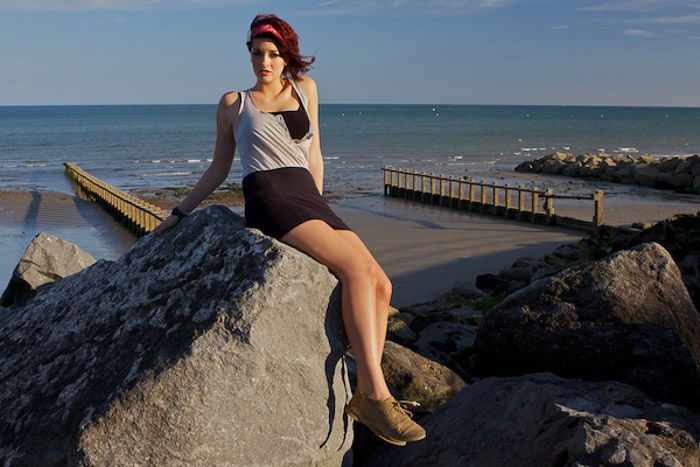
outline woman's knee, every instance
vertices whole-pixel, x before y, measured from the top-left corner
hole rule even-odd
[[[376,284],[376,289],[378,298],[386,301],[390,301],[392,294],[393,290],[392,283],[381,268],[377,266],[378,271],[377,275]]]
[[[337,265],[334,272],[343,283],[354,282],[374,282],[374,265],[363,258],[358,257],[352,260],[344,262],[343,264]]]

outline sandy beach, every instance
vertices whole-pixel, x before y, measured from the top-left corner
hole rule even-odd
[[[387,197],[372,192],[353,196],[329,196],[329,204],[363,240],[392,281],[394,288],[393,305],[397,307],[433,299],[450,288],[457,280],[472,280],[479,274],[496,272],[511,265],[513,261],[522,256],[541,257],[562,243],[573,242],[587,235],[582,231],[550,227]],[[65,193],[35,190],[31,191],[0,191],[0,247],[5,253],[0,261],[0,283],[4,287],[29,241],[40,231],[48,231],[62,238],[74,242],[97,258],[115,259],[133,244],[136,238],[96,204]],[[531,183],[540,186],[554,186],[555,193],[570,194],[591,192],[595,189],[605,189],[605,224],[626,226],[634,222],[658,221],[679,213],[694,213],[698,211],[697,195],[684,195],[636,186],[620,185],[538,174],[519,174],[503,171],[490,171],[479,174],[509,182]],[[234,185],[213,194],[200,208],[213,203],[225,204],[238,214],[243,215],[242,196]],[[592,214],[592,202],[557,200],[554,207],[559,214],[588,220]],[[138,192],[146,199],[167,209],[185,195],[186,191],[151,190]]]

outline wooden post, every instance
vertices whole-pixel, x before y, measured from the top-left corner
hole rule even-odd
[[[471,210],[475,196],[475,185],[473,179],[469,179],[468,201],[468,208]]]
[[[537,187],[533,187],[532,192],[532,196],[531,201],[532,199],[531,208],[531,216],[532,216],[531,220],[534,222],[536,217],[538,200],[539,194],[538,196],[539,188]]]
[[[519,184],[517,189],[518,191],[518,219],[521,219],[523,211],[524,211],[524,186]]]
[[[511,205],[511,193],[510,184],[506,183],[505,186],[505,205],[506,211],[510,210],[512,206]]]
[[[448,175],[448,206],[452,207],[453,205],[453,188],[454,176],[450,175],[449,177]]]
[[[497,182],[493,180],[492,187],[492,197],[494,209],[494,213],[495,213],[495,209],[498,205],[499,204],[498,193],[497,188],[498,190]]]
[[[600,227],[603,223],[603,204],[604,190],[596,190],[594,193],[594,211],[593,224],[595,228]]]
[[[384,195],[387,195],[387,184],[388,186],[387,179],[387,167],[385,164],[382,168],[383,176],[383,183]]]
[[[483,212],[485,208],[486,200],[486,183],[483,179],[480,182],[480,211]]]
[[[459,183],[458,204],[457,203],[458,208],[461,207],[462,202],[464,198],[464,180],[467,178],[463,175],[460,179]]]
[[[425,180],[426,172],[422,170],[420,178],[420,200],[424,202],[425,196]]]
[[[553,199],[552,197],[553,193],[553,189],[549,188],[548,187],[545,191],[545,198],[546,196],[545,205],[545,213],[548,218],[551,218],[554,214]]]
[[[418,173],[416,170],[413,170],[412,183],[412,199],[415,200],[417,195],[416,184]]]

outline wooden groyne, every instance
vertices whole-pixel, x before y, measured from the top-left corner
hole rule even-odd
[[[126,193],[93,176],[76,165],[69,162],[64,162],[66,174],[76,182],[82,189],[85,195],[91,200],[99,203],[118,220],[138,235],[143,235],[151,231],[163,220],[168,217],[168,213],[156,206],[146,202],[135,196]]]
[[[451,176],[438,175],[409,169],[384,166],[382,170],[384,175],[384,195],[444,206],[506,217],[520,220],[592,231],[603,225],[603,190],[597,190],[591,195],[574,196],[566,195],[556,195],[551,188],[542,190],[537,187],[527,188],[522,185],[512,186],[508,184],[500,185],[495,182],[476,181],[467,177],[456,178]],[[593,215],[591,221],[556,215],[553,201],[558,198],[565,199],[592,200],[593,204]]]

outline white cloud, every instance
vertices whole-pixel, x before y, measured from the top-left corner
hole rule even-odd
[[[566,30],[570,29],[570,26],[566,25],[554,25],[556,26],[552,26],[551,29],[556,30]]]
[[[636,22],[644,23],[659,24],[700,24],[700,15],[686,15],[682,16],[674,16],[660,17],[644,19],[637,20]]]
[[[597,1],[591,5],[579,8],[582,11],[609,11],[632,12],[645,12],[656,11],[667,8],[700,8],[700,0],[615,0],[603,2]]]
[[[651,37],[655,35],[652,31],[637,29],[627,29],[622,33],[625,35],[633,36],[646,37]]]

